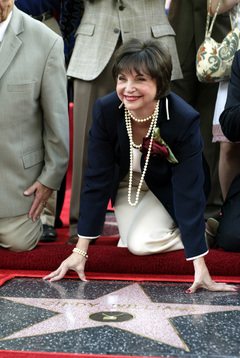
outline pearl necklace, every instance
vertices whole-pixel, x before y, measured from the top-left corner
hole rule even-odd
[[[130,149],[130,160],[129,175],[128,198],[128,202],[131,206],[135,206],[138,204],[141,188],[144,180],[148,165],[153,141],[153,136],[154,130],[156,126],[159,112],[159,100],[158,100],[153,114],[149,117],[153,119],[152,120],[148,131],[146,137],[149,137],[151,133],[149,148],[148,149],[148,150],[143,170],[138,186],[136,194],[135,202],[133,204],[131,200],[132,194],[132,190],[133,168],[133,147],[140,149],[141,145],[136,145],[133,141],[132,133],[131,118],[132,117],[130,112],[125,108],[125,117],[126,127],[129,139]],[[139,121],[144,121],[142,120],[136,120]]]
[[[126,126],[129,138],[130,144],[133,147],[137,149],[140,149],[142,144],[138,144],[140,145],[134,143],[132,135],[132,131],[131,118],[129,113],[127,109],[125,107],[125,118]],[[154,115],[154,114],[151,116],[150,116],[152,119],[151,123],[149,127],[148,131],[146,135],[146,137],[149,137],[153,128],[154,124],[154,119],[153,121]]]
[[[129,110],[125,108],[126,112],[127,111],[129,116],[135,121],[140,123],[143,122],[150,121],[148,120],[152,119],[153,115],[151,115],[145,118],[141,119],[136,118]]]

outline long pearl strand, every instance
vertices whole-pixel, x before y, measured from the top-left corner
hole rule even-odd
[[[131,121],[131,117],[132,117],[131,113],[125,108],[125,117],[126,127],[129,139],[130,149],[130,160],[129,175],[128,198],[128,202],[131,206],[135,206],[138,204],[141,188],[144,180],[148,165],[153,141],[153,136],[154,130],[156,126],[159,112],[159,100],[158,100],[153,114],[149,117],[153,119],[152,120],[147,134],[146,137],[149,137],[151,133],[149,146],[143,170],[138,186],[136,194],[135,202],[133,204],[131,199],[132,195],[132,190],[133,168],[133,147],[134,147],[138,149],[142,146],[140,145],[136,145],[133,141]],[[144,121],[142,120],[136,120],[139,121]]]
[[[125,116],[126,126],[129,138],[133,147],[137,149],[140,149],[142,144],[138,144],[140,145],[134,143],[132,135],[132,131],[131,118],[133,118],[131,113],[125,107]],[[149,137],[153,128],[154,122],[153,117],[154,119],[154,112],[152,115],[147,118],[151,119],[153,119],[152,120],[149,127],[148,131],[146,135],[146,137]],[[138,122],[142,122],[146,120],[139,120],[134,117],[135,118],[134,120]]]

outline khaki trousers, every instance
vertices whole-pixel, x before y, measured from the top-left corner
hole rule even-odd
[[[34,222],[28,218],[28,214],[24,214],[24,215],[13,217],[4,218],[0,218],[0,246],[1,246],[12,251],[20,252],[32,250],[38,243],[42,235],[42,225],[41,220],[37,220]]]
[[[77,79],[74,79],[74,99],[73,122],[73,156],[72,179],[70,210],[70,216],[69,220],[70,224],[70,237],[76,235],[77,235],[77,225],[80,213],[80,203],[81,193],[84,186],[83,174],[87,165],[87,150],[89,138],[89,133],[92,123],[92,111],[94,103],[98,98],[102,97],[115,90],[115,83],[111,74],[113,59],[110,59],[109,64],[98,78],[92,81],[85,81]]]
[[[46,205],[43,210],[40,216],[40,217],[42,224],[43,224],[54,227],[55,221],[56,211],[57,195],[57,191],[53,191],[52,195],[49,198]]]

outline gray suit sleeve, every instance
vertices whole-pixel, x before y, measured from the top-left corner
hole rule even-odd
[[[50,51],[47,59],[43,76],[41,88],[41,105],[43,112],[43,139],[45,151],[44,160],[45,165],[39,178],[38,179],[41,183],[53,189],[58,189],[61,183],[63,177],[67,169],[69,149],[69,131],[68,108],[67,89],[65,63],[63,47],[63,40],[58,36]]]

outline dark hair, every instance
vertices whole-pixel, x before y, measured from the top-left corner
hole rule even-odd
[[[157,94],[156,99],[160,99],[170,93],[170,82],[172,70],[172,62],[170,53],[163,44],[153,40],[142,41],[137,39],[131,39],[121,45],[115,54],[115,59],[112,71],[113,76],[116,80],[118,75],[123,72],[133,70],[139,74],[143,72],[149,75],[157,81]]]

